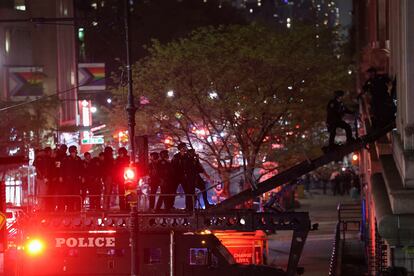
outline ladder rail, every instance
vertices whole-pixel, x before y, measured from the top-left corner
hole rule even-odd
[[[328,152],[317,158],[310,161],[306,160],[258,184],[257,189],[249,189],[241,192],[223,201],[214,207],[209,209],[208,212],[215,212],[232,208],[247,201],[263,194],[290,181],[308,173],[322,166],[339,159],[355,151],[366,148],[367,144],[374,142],[396,127],[394,122],[381,129],[378,129],[366,135],[361,137],[353,143],[339,147],[340,148]]]

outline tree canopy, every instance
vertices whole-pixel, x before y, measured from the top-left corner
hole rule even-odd
[[[136,64],[133,75],[134,83],[134,93],[140,97],[142,105],[137,113],[138,132],[149,134],[161,134],[174,140],[187,142],[200,153],[200,157],[216,170],[224,181],[235,167],[243,167],[247,181],[253,184],[254,169],[262,167],[268,161],[280,165],[281,157],[292,145],[305,145],[319,139],[321,124],[324,120],[326,103],[333,90],[343,88],[347,79],[347,71],[336,54],[340,49],[331,31],[317,30],[311,27],[301,26],[276,32],[256,24],[244,26],[238,25],[200,28],[187,37],[165,44],[155,40],[148,49],[149,55]],[[290,158],[282,160],[293,162],[297,156],[290,154]],[[123,93],[117,90],[118,96]]]

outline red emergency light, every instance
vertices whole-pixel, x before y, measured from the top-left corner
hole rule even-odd
[[[36,238],[32,238],[34,239],[30,239],[26,244],[25,248],[27,253],[32,256],[37,256],[41,254],[42,254],[45,249],[45,244],[43,240]]]
[[[137,169],[134,167],[126,167],[124,170],[124,179],[127,181],[135,181],[137,178]]]

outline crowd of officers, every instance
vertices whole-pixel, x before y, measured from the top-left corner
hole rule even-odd
[[[118,149],[117,155],[114,159],[114,150],[108,146],[96,157],[92,157],[91,153],[85,152],[82,159],[78,155],[77,146],[68,147],[63,144],[53,150],[49,147],[37,151],[34,166],[36,167],[37,185],[36,189],[39,200],[45,209],[52,211],[79,211],[85,199],[89,197],[89,208],[93,210],[104,209],[109,210],[111,206],[111,199],[115,193],[119,196],[119,210],[129,210],[129,204],[125,201],[124,169],[130,165],[130,158],[126,149],[122,147]],[[206,185],[200,174],[204,174],[205,178],[210,179],[200,163],[198,156],[194,150],[188,150],[185,142],[178,145],[179,152],[169,161],[169,151],[151,152],[147,171],[149,188],[149,209],[154,210],[159,210],[163,207],[167,210],[173,210],[178,186],[181,185],[186,195],[185,200],[187,210],[193,210],[194,204],[195,187],[202,191],[205,208],[209,207],[210,203],[207,199]],[[158,188],[163,195],[157,196]]]
[[[372,125],[373,129],[378,129],[384,127],[395,119],[396,109],[396,80],[392,81],[386,74],[378,74],[376,68],[372,67],[367,70],[367,75],[368,77],[362,88],[362,92],[358,95],[358,99],[367,94],[369,98],[368,102],[369,102]],[[351,126],[347,123],[343,119],[346,114],[354,114],[357,118],[357,113],[350,110],[343,104],[343,99],[345,92],[341,90],[334,91],[334,97],[328,102],[327,109],[327,117],[326,122],[329,135],[329,143],[328,148],[332,148],[335,147],[335,139],[337,127],[338,128],[344,129],[346,133],[346,142],[351,143],[355,140],[353,136]]]
[[[200,174],[202,174],[210,181],[210,177],[201,164],[199,158],[194,149],[187,149],[186,143],[179,143],[178,148],[179,152],[174,155],[171,161],[169,161],[169,155],[167,150],[164,150],[159,153],[153,151],[150,155],[149,172],[149,184],[150,188],[149,201],[149,208],[156,211],[162,208],[163,203],[166,210],[174,209],[175,197],[177,189],[180,183],[185,195],[185,207],[187,211],[193,210],[195,198],[195,188],[199,189],[202,193],[205,208],[211,207],[207,197],[206,184]],[[157,189],[160,188],[163,195],[159,197],[157,202],[155,202]]]

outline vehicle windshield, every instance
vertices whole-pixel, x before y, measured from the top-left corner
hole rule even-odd
[[[217,247],[218,252],[224,257],[229,264],[234,264],[236,263],[233,257],[226,247],[224,246],[220,243],[218,243],[216,249]]]

